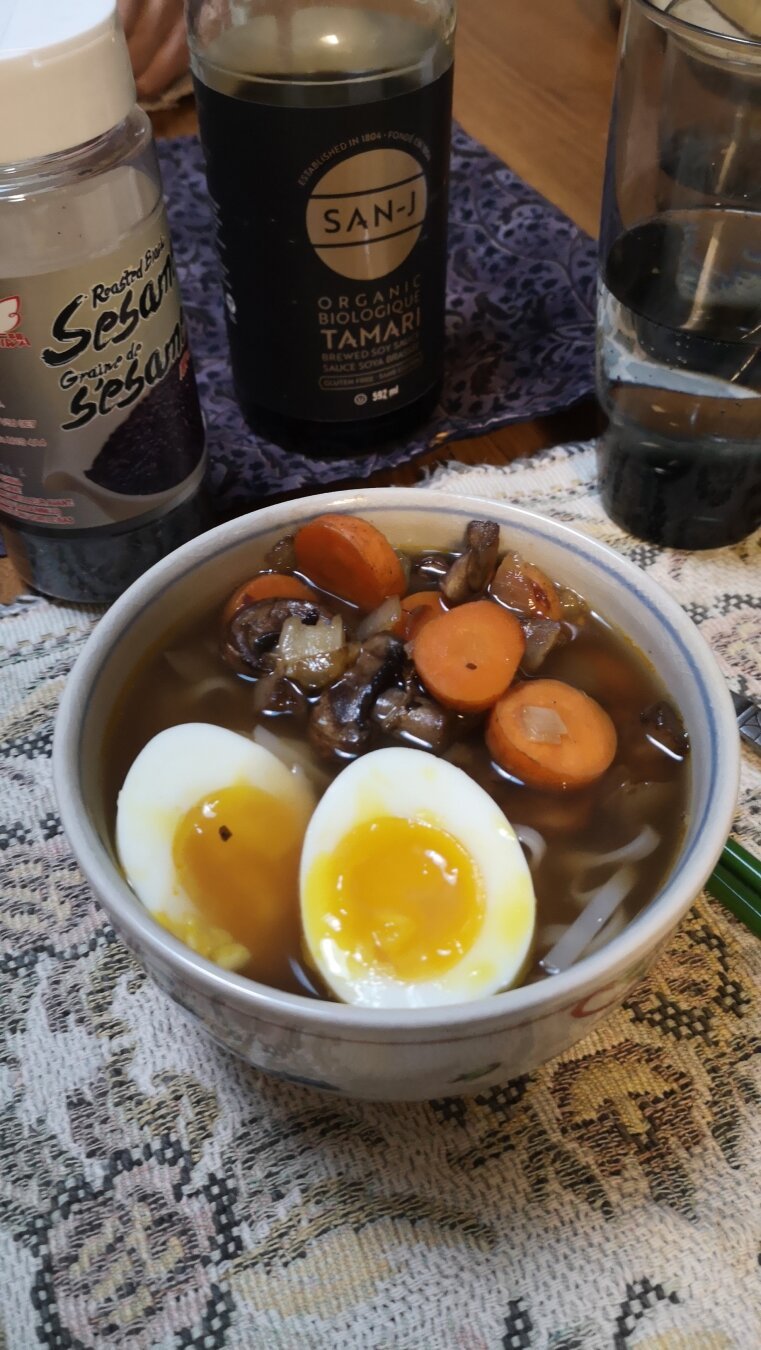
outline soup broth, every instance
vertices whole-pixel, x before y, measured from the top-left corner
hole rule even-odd
[[[483,718],[454,714],[455,727],[442,756],[462,769],[492,796],[519,836],[531,868],[537,904],[536,936],[523,982],[548,978],[540,963],[565,929],[576,920],[588,899],[623,865],[632,864],[631,882],[625,900],[595,942],[608,941],[652,899],[667,878],[683,833],[688,782],[686,758],[659,732],[654,710],[668,698],[647,660],[603,616],[585,611],[568,619],[564,643],[553,648],[541,663],[540,678],[565,681],[598,702],[614,722],[618,740],[614,761],[596,782],[573,791],[550,791],[527,787],[495,763],[485,743]],[[170,727],[189,722],[212,723],[271,745],[301,743],[297,751],[319,796],[345,765],[318,758],[306,740],[304,714],[319,695],[309,694],[297,713],[271,708],[255,712],[257,680],[232,669],[220,657],[220,613],[226,597],[220,597],[220,605],[198,616],[146,660],[124,692],[104,748],[104,762],[115,819],[118,792],[134,759],[154,736]],[[306,957],[295,925],[282,988],[321,999],[332,997]],[[441,553],[413,558],[409,591],[433,590],[458,555]],[[330,597],[331,610],[342,614],[348,633],[355,633],[361,617],[353,607]],[[368,750],[401,743],[373,724]]]

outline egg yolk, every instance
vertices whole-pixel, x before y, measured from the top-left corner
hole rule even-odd
[[[228,935],[250,952],[250,961],[243,969],[253,978],[269,983],[288,979],[289,958],[299,951],[298,869],[302,830],[289,804],[253,786],[239,785],[210,793],[192,807],[180,821],[173,840],[173,858],[178,881],[204,922]]]
[[[483,881],[469,854],[451,834],[427,822],[386,817],[359,824],[344,836],[333,853],[317,859],[305,887],[305,916],[309,930],[320,943],[337,948],[348,957],[355,970],[381,969],[402,981],[433,979],[446,973],[472,947],[486,915]]]

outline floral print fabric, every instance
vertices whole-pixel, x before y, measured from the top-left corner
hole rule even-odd
[[[593,394],[594,376],[596,245],[572,222],[459,127],[454,130],[450,191],[449,276],[447,307],[447,370],[443,397],[428,425],[396,446],[358,455],[320,459],[284,450],[251,434],[235,402],[229,365],[222,290],[214,243],[214,220],[206,189],[202,152],[197,138],[181,138],[159,143],[164,189],[202,404],[207,419],[213,499],[224,515],[250,507],[266,497],[299,489],[317,491],[339,480],[365,478],[380,469],[394,467],[449,441],[474,436],[512,422],[548,415]]]

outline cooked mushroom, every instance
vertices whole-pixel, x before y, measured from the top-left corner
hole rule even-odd
[[[253,699],[253,710],[259,717],[305,717],[308,710],[308,703],[305,695],[299,687],[278,673],[274,672],[259,679],[254,686]]]
[[[310,742],[319,755],[326,759],[344,759],[356,757],[366,749],[372,733],[371,712],[377,696],[390,686],[398,676],[403,664],[404,648],[400,640],[388,634],[377,634],[362,645],[355,661],[342,678],[322,693],[310,716],[308,730]]]
[[[415,589],[414,583],[420,578],[427,581],[434,581],[439,582],[447,573],[451,565],[448,557],[442,554],[433,553],[420,556],[413,561],[411,573],[410,589]]]
[[[383,732],[437,753],[443,753],[452,737],[453,719],[449,712],[425,694],[415,678],[414,670],[410,668],[405,673],[403,685],[388,689],[379,695],[372,710],[372,718]]]
[[[268,655],[278,643],[283,626],[289,618],[297,618],[305,625],[314,626],[322,619],[330,622],[332,616],[324,606],[302,599],[289,598],[261,600],[237,612],[228,626],[223,648],[223,657],[238,672],[261,674],[270,673],[274,666]]]
[[[450,606],[462,604],[482,594],[491,581],[497,565],[499,545],[499,527],[494,521],[474,520],[469,523],[466,533],[466,550],[451,566],[441,584],[442,595]]]
[[[562,624],[550,619],[528,619],[522,625],[526,643],[521,663],[521,668],[525,674],[535,674],[553,649],[568,640],[568,633]]]

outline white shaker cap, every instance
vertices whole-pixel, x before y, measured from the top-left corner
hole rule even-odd
[[[0,163],[5,165],[54,154],[88,142],[122,122],[136,102],[136,92],[125,38],[116,13],[116,0],[0,0]]]

